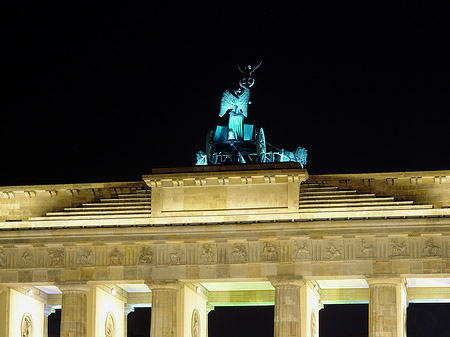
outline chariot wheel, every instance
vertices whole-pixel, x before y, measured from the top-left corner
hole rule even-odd
[[[266,162],[266,142],[264,133],[263,128],[260,128],[256,136],[256,146],[257,154],[260,159],[261,164],[262,163]]]

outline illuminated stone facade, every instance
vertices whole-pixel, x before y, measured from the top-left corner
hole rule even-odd
[[[138,182],[21,186],[0,187],[0,337],[10,337],[22,334],[38,337],[47,336],[46,318],[54,308],[62,307],[61,337],[126,336],[126,315],[137,305],[152,305],[151,337],[206,337],[208,312],[219,305],[275,305],[274,336],[319,337],[319,311],[323,304],[344,303],[369,303],[369,336],[374,337],[405,337],[406,307],[410,301],[450,301],[450,171],[311,176],[296,164],[265,164],[259,165],[218,166],[156,170]]]

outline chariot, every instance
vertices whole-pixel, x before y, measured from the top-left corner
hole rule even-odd
[[[300,146],[293,152],[278,148],[266,142],[266,138],[263,128],[256,128],[251,124],[245,124],[243,119],[247,116],[250,94],[250,88],[254,85],[254,80],[252,74],[261,64],[254,67],[249,65],[242,70],[239,66],[240,71],[245,74],[245,77],[239,81],[239,88],[233,91],[227,90],[222,95],[219,117],[229,116],[228,126],[217,125],[215,129],[208,132],[206,139],[206,150],[197,152],[197,165],[211,165],[237,163],[243,164],[249,163],[283,162],[294,161],[299,162],[302,167],[306,164],[307,150]]]

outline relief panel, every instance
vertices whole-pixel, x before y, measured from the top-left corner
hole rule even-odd
[[[300,260],[311,259],[311,240],[295,240],[293,241],[292,254],[292,259],[296,260]]]
[[[277,241],[266,241],[260,243],[260,251],[261,251],[260,255],[261,261],[278,261],[280,258],[280,243]]]
[[[325,240],[324,242],[323,259],[326,260],[342,260],[344,257],[343,240],[339,240],[335,239],[337,240]]]
[[[200,245],[200,254],[199,263],[204,264],[215,264],[217,261],[217,248],[215,244],[211,243],[205,243]]]
[[[248,261],[248,243],[244,243],[236,242],[235,243],[231,243],[229,246],[229,252],[228,256],[230,257],[230,262],[233,263],[244,263]]]
[[[150,246],[141,246],[139,249],[139,254],[138,263],[141,264],[154,264],[155,256],[154,247]]]

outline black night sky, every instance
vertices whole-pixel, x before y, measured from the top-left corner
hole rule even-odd
[[[114,3],[106,5],[60,2],[49,5],[42,1],[34,7],[16,3],[8,8],[3,41],[3,77],[2,152],[1,185],[136,180],[155,167],[189,166],[195,163],[195,153],[205,147],[206,132],[228,121],[218,117],[221,93],[227,88],[235,89],[241,75],[235,65],[263,63],[256,73],[247,122],[264,127],[268,143],[291,150],[304,145],[309,151],[309,174],[428,170],[448,169],[450,165],[448,126],[450,77],[448,44],[450,23],[448,7],[429,7],[418,1],[390,2],[379,1],[345,5],[341,2],[298,5],[294,7],[270,2],[255,4],[224,1],[175,3],[167,1],[163,5]]]
[[[3,6],[2,71],[3,92],[1,122],[2,154],[0,185],[8,185],[138,180],[156,167],[189,166],[195,163],[195,153],[205,147],[205,132],[227,121],[218,117],[220,97],[225,88],[235,89],[241,74],[235,65],[263,63],[256,73],[247,122],[264,128],[267,140],[271,144],[292,150],[303,145],[309,152],[307,168],[310,174],[431,170],[450,169],[448,118],[450,110],[449,33],[449,5],[432,7],[424,1],[408,1],[361,1],[357,3],[306,1],[295,4],[269,1],[257,3],[224,1],[146,2],[97,2],[37,2],[33,6],[19,1]],[[322,327],[321,337],[359,337],[358,331],[340,332]],[[408,336],[445,336],[437,334],[408,332]],[[266,335],[271,336],[273,332],[265,328]]]

